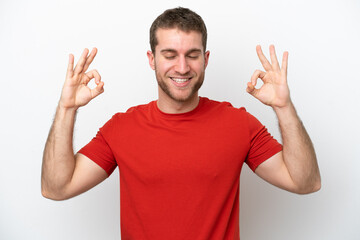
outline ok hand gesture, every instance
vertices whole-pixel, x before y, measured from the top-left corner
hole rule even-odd
[[[274,108],[281,108],[286,106],[291,103],[289,90],[287,82],[287,72],[288,52],[284,52],[282,60],[282,64],[281,69],[276,56],[275,49],[273,45],[270,46],[270,52],[271,64],[268,60],[264,55],[259,44],[256,48],[257,54],[266,72],[260,70],[256,70],[252,76],[251,81],[247,83],[247,92],[252,95],[263,103],[270,106]],[[263,81],[263,85],[258,89],[254,88],[256,84],[259,77]]]
[[[71,53],[69,56],[68,68],[67,70],[66,79],[63,87],[59,105],[64,108],[71,109],[76,109],[87,104],[91,100],[100,94],[104,92],[103,85],[105,84],[101,81],[101,77],[97,71],[98,70],[93,70],[86,72],[89,66],[93,60],[97,53],[97,49],[95,47],[88,56],[90,50],[86,49],[84,50],[78,62],[74,69],[74,57]],[[91,89],[87,86],[89,81],[95,77],[95,82],[97,86],[93,89]]]

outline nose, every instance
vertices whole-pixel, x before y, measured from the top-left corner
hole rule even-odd
[[[190,67],[185,56],[180,56],[178,59],[178,60],[175,67],[175,71],[182,75],[186,74],[190,71]]]

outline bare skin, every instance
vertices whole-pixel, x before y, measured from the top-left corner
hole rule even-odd
[[[204,80],[205,72],[208,62],[210,52],[203,49],[202,38],[201,33],[195,31],[185,32],[176,28],[172,29],[163,29],[159,28],[156,33],[158,41],[154,54],[150,51],[147,52],[150,67],[155,71],[158,84],[158,99],[157,104],[160,110],[167,113],[182,113],[191,111],[197,106],[199,101],[198,90]],[[178,85],[172,79],[188,79],[184,84]]]
[[[283,189],[300,194],[304,194],[314,192],[319,190],[321,186],[321,180],[315,152],[310,138],[297,114],[294,106],[291,100],[287,80],[288,52],[284,52],[281,69],[277,60],[274,46],[270,45],[270,54],[271,62],[269,62],[263,53],[260,46],[256,47],[257,54],[265,70],[266,71],[256,70],[252,76],[250,81],[247,85],[247,92],[263,103],[272,107],[276,114],[279,122],[283,144],[283,151],[275,155],[260,165],[255,171],[256,174],[270,183]],[[254,88],[259,77],[264,83],[260,89]]]
[[[80,154],[74,156],[73,145],[73,132],[76,114],[78,108],[85,105],[91,100],[100,94],[104,91],[103,87],[104,85],[99,74],[96,70],[86,71],[96,55],[98,49],[94,48],[90,54],[86,48],[74,69],[74,56],[70,53],[67,72],[65,81],[53,124],[50,131],[44,150],[41,182],[43,196],[55,200],[62,200],[70,198],[88,190],[102,181],[107,177],[107,173],[100,167],[85,156]],[[90,89],[87,85],[92,78],[95,78],[96,88]]]
[[[94,48],[91,53],[86,48],[74,69],[74,55],[69,55],[69,63],[65,82],[55,117],[44,151],[42,173],[42,193],[45,197],[56,200],[62,200],[70,198],[88,190],[107,178],[107,173],[100,167],[84,155],[78,154],[74,156],[72,143],[73,131],[77,109],[85,105],[104,91],[100,75],[96,70],[86,72],[98,51]],[[321,185],[320,175],[314,149],[310,139],[298,116],[290,98],[289,89],[287,83],[287,65],[288,53],[284,52],[281,69],[276,57],[274,46],[270,46],[271,64],[262,53],[261,47],[257,45],[257,53],[265,71],[256,70],[247,86],[248,92],[263,103],[272,107],[278,118],[283,140],[283,151],[275,155],[263,163],[255,170],[256,174],[270,183],[283,189],[300,194],[310,193],[319,190]],[[170,113],[177,113],[191,110],[198,104],[198,92],[190,93],[193,82],[202,80],[200,76],[204,72],[208,62],[209,52],[204,52],[199,34],[195,32],[171,34],[173,29],[162,31],[159,42],[161,48],[155,47],[161,53],[153,54],[148,51],[149,64],[169,87],[173,97],[169,97],[163,90],[159,88],[159,99],[158,103],[161,110]],[[192,78],[188,83],[171,85],[174,78]],[[91,90],[87,85],[94,77],[97,87]],[[255,88],[258,77],[265,83],[259,90]],[[168,57],[169,48],[175,56]],[[176,101],[176,98],[183,98],[187,101]],[[168,41],[176,35],[176,41]],[[160,49],[167,49],[162,55]],[[198,53],[200,48],[200,54],[194,54],[194,48]]]

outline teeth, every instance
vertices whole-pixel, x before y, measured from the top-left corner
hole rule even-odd
[[[171,79],[178,83],[182,83],[188,81],[189,79],[190,78],[183,79],[177,78],[173,78]]]

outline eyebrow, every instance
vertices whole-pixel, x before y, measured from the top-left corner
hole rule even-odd
[[[163,53],[167,53],[168,52],[175,53],[177,52],[173,49],[164,49],[159,52]]]
[[[195,48],[188,50],[186,53],[186,55],[197,52],[201,53],[202,51],[203,50],[196,48]],[[169,49],[164,49],[159,52],[164,53],[171,52],[169,53],[174,53],[178,52],[174,49],[167,48]]]

